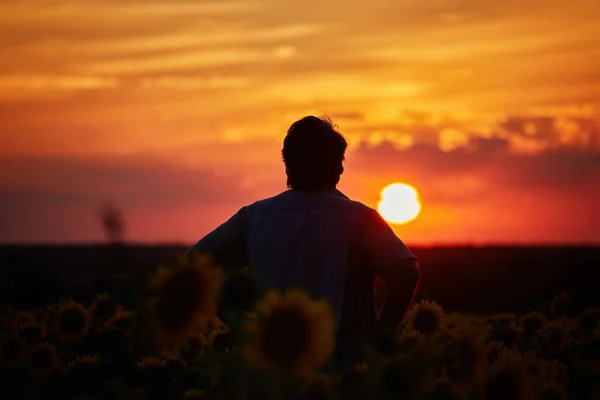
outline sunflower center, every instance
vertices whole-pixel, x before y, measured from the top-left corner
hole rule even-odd
[[[306,317],[302,311],[298,309],[281,309],[268,316],[263,326],[263,331],[261,337],[261,346],[267,358],[280,365],[289,367],[295,364],[303,354],[307,346],[308,334],[309,325]]]
[[[42,329],[38,326],[34,325],[30,325],[21,329],[20,332],[21,337],[26,341],[29,346],[30,346],[34,343],[38,342],[42,338],[43,334]]]
[[[414,324],[414,329],[425,334],[430,334],[435,332],[437,328],[439,323],[439,319],[435,312],[426,309],[424,310],[420,310],[415,317]]]

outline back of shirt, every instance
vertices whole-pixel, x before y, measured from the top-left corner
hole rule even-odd
[[[372,279],[373,274],[362,275],[361,271],[373,272],[380,268],[393,267],[414,256],[383,220],[376,211],[358,202],[352,201],[337,191],[312,193],[289,190],[274,197],[259,201],[242,209],[228,221],[199,241],[193,248],[206,249],[239,266],[247,265],[263,289],[275,288],[282,290],[291,287],[303,288],[314,297],[325,299],[331,304],[339,324],[346,303],[353,302],[360,291],[355,287]],[[366,282],[370,289],[372,296],[373,282]]]

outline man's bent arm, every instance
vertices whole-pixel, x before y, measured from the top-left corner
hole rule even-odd
[[[415,259],[411,258],[405,260],[402,264],[395,267],[383,268],[375,273],[385,282],[387,289],[387,295],[382,312],[377,323],[379,329],[396,329],[411,306],[414,300],[420,281],[420,274],[418,265]]]
[[[420,272],[416,258],[399,238],[395,234],[391,228],[376,211],[372,210],[365,226],[363,243],[367,257],[365,261],[367,267],[373,268],[376,276],[383,280],[386,286],[387,297],[378,321],[379,328],[391,328],[396,329],[414,299],[420,280]]]

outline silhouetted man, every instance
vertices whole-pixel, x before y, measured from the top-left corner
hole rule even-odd
[[[212,252],[219,262],[231,266],[248,267],[262,288],[272,288],[301,287],[317,298],[323,298],[329,301],[336,315],[338,327],[338,340],[349,343],[372,335],[377,328],[396,328],[413,300],[419,280],[419,269],[415,257],[376,211],[360,203],[349,199],[336,189],[342,173],[347,143],[343,136],[336,131],[329,120],[308,116],[292,124],[284,141],[282,153],[286,169],[288,190],[276,196],[256,202],[241,209],[227,221],[199,241],[189,251],[200,250]],[[385,306],[378,320],[374,306],[374,281],[376,276],[382,279],[388,288]]]

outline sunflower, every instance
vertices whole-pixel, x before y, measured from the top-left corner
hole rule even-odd
[[[546,323],[546,317],[542,313],[534,311],[526,314],[519,320],[519,325],[523,333],[526,337],[530,337],[539,332],[543,327]]]
[[[219,292],[221,276],[221,270],[213,266],[209,256],[196,256],[190,259],[183,259],[172,269],[160,269],[157,275],[153,278],[151,286],[152,294],[146,301],[148,322],[150,323],[149,331],[153,333],[156,345],[179,345],[186,339],[190,332],[201,330],[207,321],[215,314],[216,302]]]
[[[36,322],[36,318],[33,312],[19,311],[21,312],[17,312],[12,318],[11,321],[13,326],[20,326],[26,324],[34,323]]]
[[[59,359],[58,358],[55,346],[45,343],[41,343],[32,348],[29,354],[28,367],[32,374],[38,376],[47,376],[58,368]]]
[[[198,400],[203,399],[205,398],[205,394],[202,390],[196,389],[190,389],[185,391],[182,399],[185,400]]]
[[[118,308],[114,315],[112,317],[105,321],[105,325],[108,327],[121,330],[127,332],[131,326],[132,320],[132,312],[128,310],[122,308]]]
[[[211,316],[207,318],[205,325],[202,332],[208,335],[212,334],[216,332],[227,331],[228,329],[226,325],[219,317],[215,315],[211,315]]]
[[[101,359],[99,355],[95,354],[96,355],[89,355],[79,356],[74,359],[74,360],[69,362],[68,364],[68,368],[69,370],[77,368],[84,368],[90,365],[94,365],[99,363]]]
[[[540,337],[539,343],[538,343],[540,352],[547,355],[561,352],[570,344],[571,338],[564,328],[562,324],[548,324],[544,329]]]
[[[454,340],[455,350],[454,357],[456,364],[456,371],[459,377],[474,377],[477,373],[481,371],[481,365],[483,364],[485,355],[484,348],[483,339],[480,333],[475,330],[467,328],[461,328],[454,333],[455,341]]]
[[[406,353],[406,352],[410,351],[420,345],[424,339],[424,335],[420,332],[413,329],[409,329],[401,332],[398,336],[399,348],[402,353]]]
[[[90,318],[88,311],[84,308],[82,304],[71,300],[65,300],[60,302],[54,321],[54,330],[61,340],[68,342],[74,342],[86,334],[89,328]]]
[[[170,385],[172,376],[165,360],[155,357],[143,357],[137,364],[136,368],[141,385],[146,388],[151,388],[153,392],[160,394],[170,391]]]
[[[45,329],[40,323],[36,322],[23,323],[23,324],[17,328],[17,332],[20,337],[24,339],[29,347],[33,346],[35,344],[40,342],[46,335]]]
[[[442,332],[444,324],[443,323],[444,313],[441,306],[434,302],[423,300],[413,306],[409,313],[408,318],[408,323],[410,328],[427,335],[437,334]]]
[[[207,342],[205,335],[200,332],[196,332],[198,333],[191,334],[181,347],[180,346],[179,352],[179,356],[182,361],[187,362],[193,362],[200,358],[204,353]]]
[[[534,388],[531,380],[527,374],[525,365],[521,356],[517,353],[505,352],[490,369],[484,391],[484,400],[504,400],[508,399],[521,400],[528,400],[533,397]]]
[[[485,352],[485,358],[488,364],[494,364],[506,349],[502,342],[494,341],[490,341],[487,345]]]
[[[248,321],[245,329],[250,335],[250,341],[245,345],[244,355],[247,363],[276,371],[300,375],[312,372],[329,358],[333,351],[335,327],[332,310],[326,302],[311,300],[305,292],[297,289],[293,289],[286,292],[283,296],[275,291],[270,291],[257,306],[258,318],[254,321]]]
[[[118,309],[118,304],[110,299],[109,298],[107,293],[102,293],[95,298],[90,308],[91,312],[92,321],[96,324],[101,324],[105,322],[114,316]]]
[[[66,381],[71,392],[81,395],[92,395],[100,391],[100,388],[104,386],[105,375],[102,370],[101,363],[100,364],[101,358],[98,354],[91,355],[79,356],[69,362],[66,366]]]
[[[516,318],[515,314],[511,313],[499,313],[501,314],[494,315],[492,319],[500,326],[510,326],[515,324]]]
[[[4,364],[10,365],[14,365],[20,363],[24,358],[26,354],[27,343],[21,338],[15,335],[11,335],[3,340],[0,345],[0,362]]]
[[[506,326],[500,326],[492,330],[490,334],[490,339],[495,341],[502,342],[507,349],[513,349],[518,343],[520,339],[521,335],[521,328],[513,323]]]
[[[567,315],[571,301],[570,295],[566,292],[563,292],[558,295],[554,297],[550,304],[550,314],[552,318],[557,319],[564,317]]]

